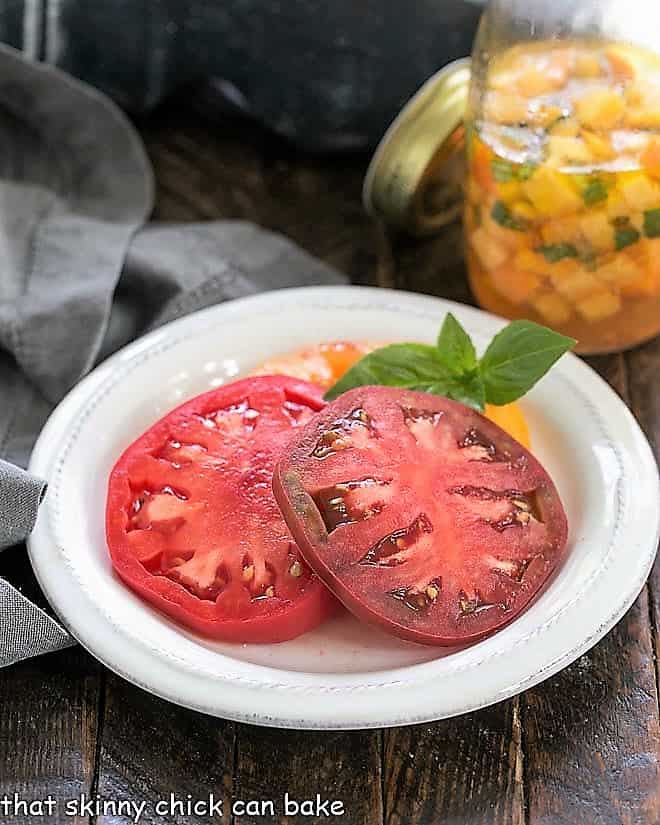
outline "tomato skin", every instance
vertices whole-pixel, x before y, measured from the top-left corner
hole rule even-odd
[[[308,564],[353,614],[403,639],[448,647],[475,642],[513,620],[543,587],[563,557],[568,531],[565,514],[555,487],[540,463],[522,446],[484,416],[456,402],[428,394],[383,387],[359,387],[331,403],[301,430],[274,472],[273,490],[287,523]],[[409,426],[404,410],[420,416]],[[368,420],[366,436],[357,420]],[[473,443],[465,438],[472,432],[478,435]]]
[[[271,421],[266,410],[269,405],[276,406],[280,397],[295,400],[310,416],[324,406],[321,391],[312,384],[281,376],[265,376],[237,381],[194,398],[169,413],[129,446],[118,460],[110,476],[106,509],[106,538],[114,570],[128,586],[156,608],[192,630],[211,638],[250,643],[280,642],[293,638],[314,628],[335,611],[337,603],[320,581],[308,572],[301,580],[301,590],[292,598],[280,598],[276,595],[244,604],[232,603],[221,607],[213,600],[200,598],[177,581],[149,568],[166,548],[167,539],[154,534],[149,525],[144,531],[144,544],[132,543],[130,502],[135,499],[136,484],[141,484],[142,462],[152,463],[173,432],[181,432],[209,409],[233,407],[247,397],[255,399],[255,405],[264,404],[264,426],[268,425],[268,445],[264,446],[263,472],[267,474],[267,484],[259,477],[260,489],[247,488],[247,495],[255,495],[254,504],[267,526],[254,538],[267,544],[273,524],[275,533],[289,535],[270,492],[270,472],[295,426],[281,426]],[[208,524],[213,525],[213,513],[219,504],[212,501],[193,501],[205,516],[210,513]],[[176,470],[165,465],[166,480],[176,487],[181,469]],[[242,533],[239,523],[229,527],[235,532]],[[230,462],[235,450],[229,449]]]
[[[198,612],[181,590],[174,582],[164,580],[154,587],[153,579],[139,564],[135,565],[128,559],[124,564],[119,557],[114,563],[116,573],[128,586],[156,608],[181,624],[202,635],[214,639],[248,644],[273,643],[288,641],[316,628],[337,611],[338,606],[334,597],[319,580],[314,581],[304,596],[291,605],[282,607],[281,611],[265,615],[242,619],[215,618]]]

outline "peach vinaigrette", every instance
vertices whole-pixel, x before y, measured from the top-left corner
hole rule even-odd
[[[468,174],[466,184],[465,229],[470,282],[477,299],[487,309],[509,318],[529,318],[578,339],[581,352],[609,351],[624,348],[654,336],[660,329],[660,56],[640,48],[615,43],[542,41],[515,45],[491,59],[468,122]]]

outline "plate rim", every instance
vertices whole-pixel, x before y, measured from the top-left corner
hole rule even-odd
[[[441,312],[453,309],[464,315],[471,315],[476,321],[486,319],[489,325],[507,323],[503,320],[477,309],[437,297],[373,287],[332,286],[287,289],[254,295],[210,307],[172,322],[132,342],[100,365],[66,396],[50,417],[36,444],[30,464],[30,471],[43,475],[61,451],[61,442],[51,445],[50,440],[55,421],[70,408],[81,410],[87,406],[92,396],[107,391],[108,381],[113,388],[120,379],[110,380],[121,363],[131,364],[133,369],[141,365],[134,360],[159,352],[158,343],[168,341],[172,347],[182,339],[175,331],[189,331],[185,338],[193,338],[208,328],[207,320],[226,313],[239,315],[244,309],[265,300],[314,305],[320,309],[395,310],[412,314],[412,306],[400,307],[402,300],[418,305],[427,304],[427,309],[419,313],[428,319],[432,307]],[[447,713],[427,712],[421,715],[407,714],[398,718],[383,718],[355,721],[325,723],[307,715],[301,718],[285,715],[248,714],[236,708],[196,702],[189,696],[183,697],[176,691],[142,680],[90,642],[91,633],[81,632],[51,595],[48,571],[39,569],[40,541],[54,543],[50,521],[45,528],[45,513],[50,514],[50,508],[42,508],[35,531],[28,543],[30,560],[40,585],[63,623],[76,639],[108,668],[129,681],[163,698],[212,715],[271,726],[313,729],[359,729],[410,724],[461,714],[509,697],[547,678],[572,662],[602,638],[627,611],[643,587],[654,559],[660,527],[660,506],[656,506],[656,544],[640,561],[638,578],[627,589],[626,596],[611,613],[591,634],[544,666],[498,694],[497,698],[456,708]],[[657,473],[656,462],[650,447],[630,410],[602,378],[576,356],[568,355],[563,370],[584,372],[611,396],[616,411],[632,429],[637,447],[646,452]],[[424,683],[429,679],[413,678],[411,684],[396,680],[365,686],[372,688],[394,687],[400,689]],[[432,662],[384,671],[389,673],[429,667]],[[280,687],[293,691],[316,691],[303,683],[297,687],[287,684]],[[343,686],[329,691],[337,693],[359,690],[361,686]],[[617,542],[617,527],[612,530],[611,553]],[[251,665],[265,671],[278,670],[262,665]],[[493,652],[487,659],[499,656],[503,652]],[[348,305],[338,306],[342,297]],[[595,410],[598,417],[602,420],[601,411]]]

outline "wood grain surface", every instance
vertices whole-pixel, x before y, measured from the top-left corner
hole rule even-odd
[[[0,793],[40,800],[50,793],[61,803],[84,792],[101,798],[145,800],[149,805],[140,821],[149,825],[220,821],[200,814],[155,815],[158,800],[222,798],[225,821],[241,825],[334,821],[349,825],[652,825],[660,823],[660,762],[657,655],[660,614],[660,573],[656,572],[628,614],[594,649],[551,679],[516,698],[466,716],[431,724],[374,732],[305,733],[270,730],[213,719],[170,705],[111,675],[79,648],[0,670]],[[348,274],[354,283],[404,288],[472,302],[464,275],[459,226],[448,227],[439,238],[421,241],[392,235],[364,215],[359,198],[367,158],[362,157],[318,158],[305,156],[244,120],[209,123],[175,102],[140,126],[157,176],[157,220],[247,219],[287,235],[309,251]],[[658,455],[660,448],[660,339],[625,354],[590,360],[634,411]],[[338,817],[285,816],[281,803],[286,792],[295,800],[341,800],[345,813]],[[79,823],[121,825],[134,821],[129,814],[68,817],[60,810],[53,819],[0,816],[0,823]],[[33,594],[36,585],[23,558],[1,560],[0,573]],[[275,816],[231,810],[232,800],[271,800],[276,802]]]

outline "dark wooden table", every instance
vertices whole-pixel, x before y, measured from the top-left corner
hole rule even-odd
[[[281,800],[285,791],[299,799],[325,797],[344,801],[344,825],[481,825],[657,825],[660,821],[658,684],[657,661],[660,608],[660,574],[657,570],[628,614],[600,644],[560,674],[517,697],[481,711],[439,723],[383,731],[316,733],[269,730],[210,718],[161,701],[114,676],[78,647],[0,671],[0,793],[38,800],[50,794],[62,802],[55,816],[0,818],[0,823],[130,823],[131,816],[67,816],[62,803],[85,792],[109,800],[144,800],[149,804],[142,823],[209,823],[208,816],[155,817],[152,806],[172,793],[181,799],[205,799],[211,791],[225,800],[225,821],[231,821],[229,800]],[[288,235],[311,252],[349,274],[353,282],[404,288],[470,302],[461,260],[459,227],[451,227],[442,237],[424,243],[389,236],[364,216],[359,199],[366,158],[319,159],[302,156],[252,125],[237,121],[208,123],[178,106],[169,106],[141,126],[158,181],[157,219],[183,221],[228,218],[248,219]],[[658,454],[660,447],[660,338],[627,354],[589,359],[635,412]],[[16,554],[0,563],[0,572],[29,593],[37,592],[27,561]],[[245,814],[233,817],[234,824],[323,821],[315,818],[271,818]]]

